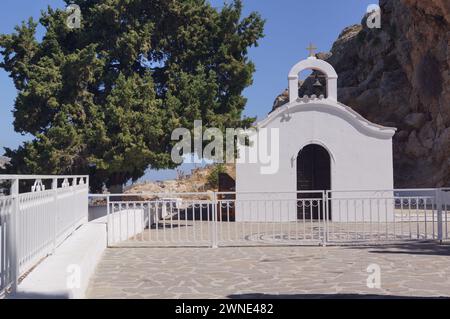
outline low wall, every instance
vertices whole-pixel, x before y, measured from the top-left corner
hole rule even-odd
[[[100,206],[91,206],[91,204],[88,208],[88,221],[91,221],[96,220],[107,215],[107,207],[106,205]]]
[[[110,223],[108,229],[108,244],[110,245],[125,241],[130,239],[136,235],[142,233],[144,229],[155,222],[155,212],[149,214],[149,208],[137,208],[135,209],[130,209],[112,210],[109,215]],[[107,219],[109,217],[103,217]]]
[[[28,299],[63,298],[78,299],[85,298],[85,294],[89,284],[89,281],[95,270],[97,264],[101,258],[103,253],[107,246],[107,217],[105,216],[82,225],[57,248],[54,253],[46,258],[33,269],[19,284],[17,293],[8,297],[14,299]],[[136,225],[130,221],[127,226],[127,218],[134,216],[137,211],[130,210],[120,214],[112,214],[110,217],[114,224],[119,225],[119,220],[123,227],[120,229],[116,227],[116,235],[120,235],[117,239],[124,240],[141,232],[142,228],[133,226]],[[135,218],[136,224],[140,220]]]
[[[54,253],[46,258],[31,271],[19,284],[17,293],[10,298],[84,298],[89,282],[91,276],[106,247],[106,221],[95,221],[83,225],[78,229],[59,246]]]

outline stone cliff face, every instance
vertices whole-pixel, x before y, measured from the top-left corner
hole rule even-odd
[[[319,53],[317,57],[326,60],[333,65],[339,75],[338,84],[339,101],[353,108],[369,120],[378,124],[397,127],[398,131],[394,137],[394,171],[396,187],[427,187],[450,186],[450,4],[449,0],[380,0],[382,18],[381,29],[368,29],[364,20],[361,25],[355,25],[344,29],[333,46],[330,53]],[[283,92],[274,102],[274,108],[287,102],[287,92]],[[311,75],[300,89],[300,97],[313,79]]]

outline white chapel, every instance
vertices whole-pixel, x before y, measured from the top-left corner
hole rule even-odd
[[[337,83],[338,75],[330,63],[312,56],[295,64],[288,74],[289,88],[289,102],[273,111],[264,119],[256,124],[256,130],[266,129],[270,133],[273,128],[278,132],[278,144],[276,150],[279,154],[277,169],[269,173],[264,173],[264,167],[268,164],[261,162],[238,161],[236,165],[236,191],[238,200],[253,199],[258,196],[264,199],[274,196],[295,200],[300,197],[297,191],[325,190],[342,191],[393,190],[393,168],[392,137],[397,129],[371,123],[349,107],[337,101]],[[299,73],[305,70],[314,70],[322,73],[326,81],[326,94],[318,96],[313,95],[299,97]],[[236,206],[236,220],[241,221],[258,219],[248,207],[244,209]],[[274,207],[272,214],[281,214],[283,220],[297,220],[297,211],[293,209],[283,209],[278,213]],[[252,146],[239,145],[238,150],[239,154],[247,153]],[[329,216],[332,220],[337,221],[339,216]],[[357,220],[365,217],[355,215],[354,219]]]

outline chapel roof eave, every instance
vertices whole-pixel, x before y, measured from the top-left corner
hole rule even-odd
[[[278,117],[284,117],[289,114],[304,111],[317,111],[330,112],[332,111],[340,113],[350,124],[361,131],[374,136],[382,138],[391,138],[397,130],[397,128],[384,126],[371,122],[365,118],[348,106],[339,102],[325,98],[320,98],[310,99],[309,97],[307,102],[304,98],[298,98],[296,101],[287,103],[271,112],[266,118],[256,123],[255,127],[258,129],[266,127]]]

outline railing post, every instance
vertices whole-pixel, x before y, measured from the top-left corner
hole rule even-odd
[[[89,175],[87,175],[86,179],[85,183],[86,181],[85,187],[86,185],[86,220],[89,221],[89,193],[90,189],[89,182]]]
[[[439,188],[435,190],[435,199],[436,205],[437,219],[437,223],[438,239],[440,243],[442,243],[443,237],[443,231],[442,204],[442,189]]]
[[[19,266],[20,268],[19,259],[20,258],[19,251],[20,238],[19,229],[19,207],[19,178],[11,179],[11,189],[10,193],[13,199],[13,207],[12,211],[10,228],[9,232],[10,236],[9,237],[11,242],[10,245],[11,266],[12,286],[12,292],[13,294],[17,292],[18,281],[19,277]]]
[[[107,218],[106,229],[106,233],[107,239],[106,237],[107,247],[110,247],[110,230],[112,226],[113,228],[110,218],[111,220],[110,211],[110,200],[109,195],[106,195],[107,201],[106,200],[107,210]],[[149,218],[149,232],[150,230],[151,223],[150,221],[150,217]],[[150,207],[149,209],[149,214],[150,212]],[[148,215],[150,216],[150,214]]]
[[[217,237],[217,209],[216,192],[213,192],[213,197],[212,201],[213,205],[212,210],[213,214],[212,215],[212,239],[211,237],[212,243],[212,248],[218,248]]]
[[[53,244],[52,253],[54,253],[57,245],[57,221],[58,215],[57,213],[58,209],[57,190],[57,183],[58,179],[57,178],[53,178],[51,188],[52,186],[53,204],[53,220],[54,224],[53,231]]]
[[[328,204],[328,190],[324,190],[326,191],[322,191],[322,196],[324,213],[323,216],[323,230],[324,230],[322,246],[323,244],[324,248],[327,244],[328,240],[328,219],[329,215]]]

